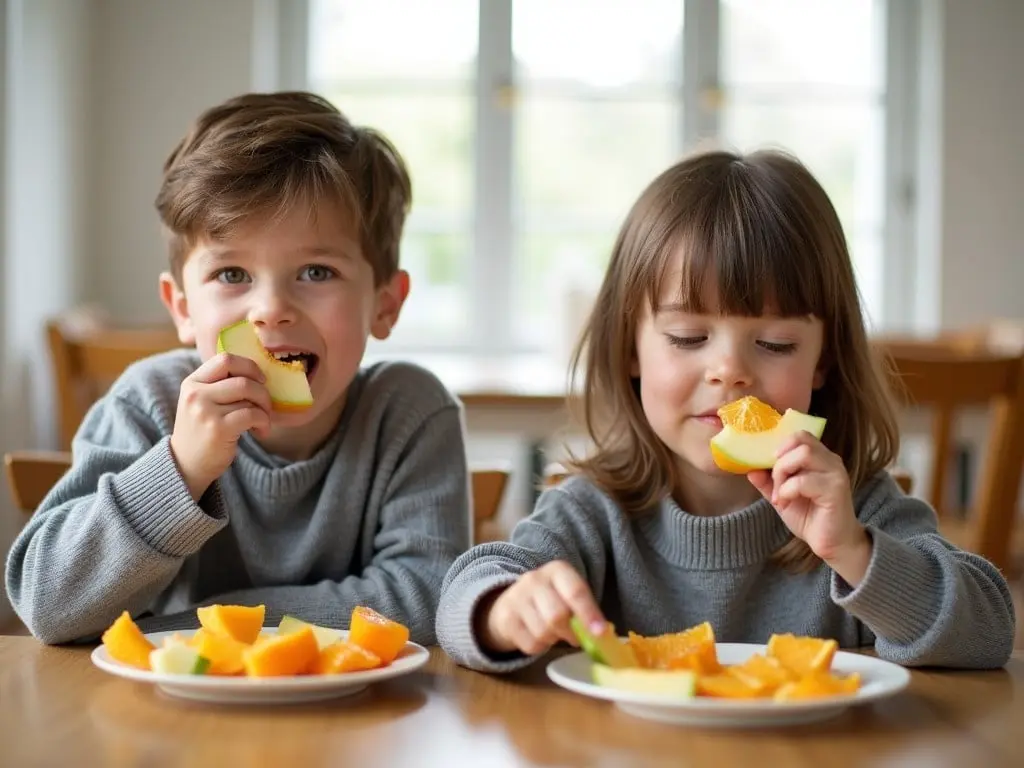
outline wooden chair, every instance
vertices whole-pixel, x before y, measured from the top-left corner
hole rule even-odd
[[[883,340],[876,343],[876,348],[890,363],[897,395],[905,405],[926,407],[933,412],[931,478],[926,498],[938,512],[942,533],[962,547],[983,555],[1000,568],[1007,569],[1010,564],[1010,551],[1024,461],[1024,351],[991,352],[980,345],[948,340],[925,342]],[[964,410],[983,406],[989,409],[991,418],[979,484],[970,509],[962,522],[951,518],[945,498],[952,456],[955,417]]]
[[[71,466],[71,454],[64,452],[38,451],[16,451],[4,455],[6,470],[11,495],[17,509],[28,515],[33,514],[49,491]]]
[[[92,318],[85,320],[79,317],[50,320],[47,324],[46,329],[56,387],[60,448],[67,450],[88,409],[130,364],[142,358],[181,346],[174,329],[167,327],[129,329],[113,327]]]
[[[471,471],[472,497],[474,520],[474,544],[487,541],[498,540],[505,538],[498,525],[497,517],[510,475],[508,470],[500,468],[478,468]]]

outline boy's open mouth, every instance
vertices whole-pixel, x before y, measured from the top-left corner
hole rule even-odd
[[[302,363],[307,377],[310,377],[316,369],[318,364],[318,356],[311,353],[274,352],[273,355],[277,360],[287,363],[298,361]]]

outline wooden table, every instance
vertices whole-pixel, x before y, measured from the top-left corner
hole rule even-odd
[[[999,766],[1024,764],[1024,747],[1012,733],[1024,723],[1024,655],[1017,655],[1004,670],[989,672],[913,672],[911,688],[893,698],[854,709],[833,720],[815,725],[758,731],[696,729],[654,723],[629,717],[611,705],[564,691],[547,681],[542,663],[508,678],[489,676],[457,668],[436,648],[423,671],[382,683],[353,698],[318,704],[259,708],[206,705],[169,699],[150,686],[113,677],[92,666],[88,648],[49,648],[28,637],[0,636],[0,765],[148,766],[275,766],[389,768],[393,766],[646,766],[651,765],[774,766]]]

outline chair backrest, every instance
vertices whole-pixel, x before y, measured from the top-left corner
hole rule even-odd
[[[16,507],[25,514],[30,515],[36,510],[49,491],[71,466],[71,454],[64,452],[34,451],[16,451],[4,455],[10,493]]]
[[[504,468],[476,468],[471,470],[472,499],[474,522],[474,544],[504,538],[498,524],[497,517],[511,473]]]
[[[182,346],[172,328],[132,329],[116,328],[94,323],[77,327],[63,320],[51,320],[46,328],[56,388],[60,447],[65,450],[70,448],[71,441],[88,409],[130,364],[142,358]]]
[[[989,407],[991,417],[979,484],[968,517],[972,522],[971,541],[967,546],[1003,568],[1009,565],[1009,550],[1024,462],[1024,350],[991,352],[979,345],[968,347],[942,342],[881,342],[875,347],[891,363],[895,393],[905,404],[924,407],[933,411],[931,477],[927,498],[941,518],[948,516],[945,501],[948,472],[952,458],[955,417],[964,409],[981,406]]]

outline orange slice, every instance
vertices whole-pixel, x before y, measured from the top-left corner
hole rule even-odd
[[[815,672],[804,677],[798,681],[788,683],[779,688],[773,697],[777,701],[793,701],[836,696],[851,695],[857,692],[860,686],[860,676],[856,673],[843,677],[824,672]]]
[[[284,635],[267,637],[244,649],[242,658],[245,671],[248,676],[259,677],[292,676],[310,672],[319,658],[319,647],[312,628],[305,627],[295,632]]]
[[[724,426],[730,426],[739,431],[753,433],[771,430],[778,424],[782,417],[775,409],[753,396],[746,396],[723,406],[718,409],[717,413]]]
[[[795,675],[802,677],[812,673],[829,670],[838,645],[835,640],[796,636],[792,634],[773,634],[767,645],[767,655],[778,660],[782,666]]]
[[[325,647],[321,650],[313,668],[314,674],[335,674],[373,669],[381,666],[381,660],[377,655],[354,643],[343,641],[338,641]]]
[[[780,663],[776,658],[755,654],[741,664],[728,667],[727,672],[751,687],[759,690],[774,691],[784,685],[794,681],[796,676]]]
[[[124,611],[102,635],[101,640],[111,658],[123,663],[146,670],[150,669],[149,655],[156,648],[144,635],[132,619],[128,612]]]
[[[628,636],[628,642],[633,649],[640,666],[645,668],[681,670],[689,669],[702,674],[716,673],[721,669],[717,659],[714,634],[710,622],[705,622],[682,632],[646,637],[630,632]]]
[[[253,643],[258,637],[263,626],[265,611],[265,606],[213,605],[197,608],[197,614],[198,620],[202,626],[211,632],[229,637],[247,645]]]
[[[353,611],[350,622],[349,641],[358,645],[379,657],[383,665],[391,663],[404,647],[409,638],[408,628],[383,616],[369,607],[357,606]]]
[[[740,699],[758,698],[768,695],[768,689],[762,685],[752,686],[735,676],[725,673],[700,676],[697,681],[697,690],[699,695],[721,698]]]

